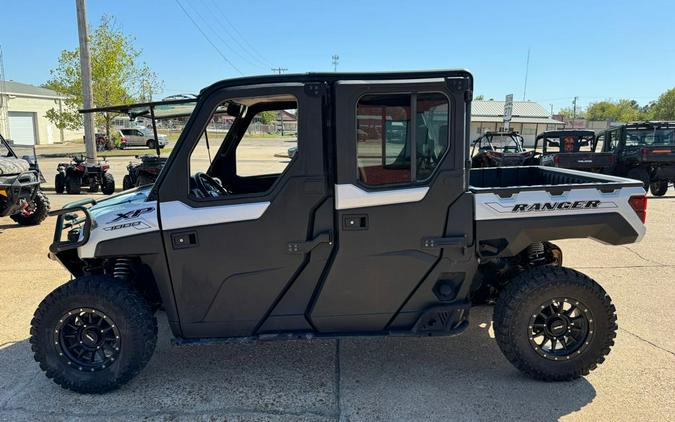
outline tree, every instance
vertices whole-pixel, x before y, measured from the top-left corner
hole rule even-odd
[[[260,113],[260,119],[261,123],[266,125],[271,124],[275,122],[277,118],[277,113],[273,111],[264,111]]]
[[[675,88],[672,88],[664,93],[651,105],[650,110],[651,114],[652,114],[651,118],[658,120],[675,120]]]
[[[484,95],[478,95],[473,99],[476,100],[483,100],[485,99]]]
[[[571,120],[576,117],[578,119],[582,119],[586,117],[586,113],[579,108],[577,108],[576,112],[576,116],[572,107],[562,107],[557,113],[567,120]]]
[[[90,35],[90,49],[92,72],[92,85],[93,101],[96,107],[102,107],[138,101],[150,101],[153,95],[161,92],[163,84],[144,62],[139,61],[141,51],[134,48],[134,38],[124,35],[113,16],[104,15],[95,31]],[[63,111],[53,108],[47,111],[46,117],[60,129],[80,129],[83,124],[81,116],[77,110],[83,103],[81,88],[79,49],[61,51],[57,67],[50,71],[50,78],[43,86],[66,96]],[[96,113],[96,125],[105,127],[105,133],[109,137],[111,122],[116,113]]]
[[[607,101],[602,101],[590,104],[586,110],[587,118],[590,120],[608,120],[622,122],[627,122],[639,120],[643,119],[643,114],[639,105],[635,100],[621,99],[617,102]]]

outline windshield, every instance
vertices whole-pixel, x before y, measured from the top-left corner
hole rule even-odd
[[[626,146],[644,146],[675,145],[675,128],[643,128],[639,129],[626,129]]]
[[[493,150],[500,152],[509,153],[521,152],[521,148],[520,144],[516,138],[512,136],[508,135],[496,135],[490,138],[490,142],[492,146]]]

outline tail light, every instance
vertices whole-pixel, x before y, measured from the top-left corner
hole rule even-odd
[[[559,166],[560,162],[560,156],[556,155],[554,157],[554,164],[556,167]]]
[[[639,196],[634,196],[630,197],[628,201],[630,206],[635,212],[643,223],[647,222],[646,221],[647,201],[647,195],[641,195]]]
[[[79,165],[78,163],[75,167],[76,170],[83,172],[85,171],[85,165],[81,163]]]
[[[641,155],[643,159],[646,159],[648,155],[648,149],[646,148],[642,148],[641,151]]]
[[[127,140],[127,138],[123,136],[124,137],[121,137],[120,143],[122,144],[126,144]]]
[[[102,172],[103,170],[104,172],[108,170],[110,166],[109,165],[108,163],[105,163],[101,165]]]
[[[152,174],[158,174],[160,170],[159,168],[155,167],[151,167],[144,169],[147,173]]]

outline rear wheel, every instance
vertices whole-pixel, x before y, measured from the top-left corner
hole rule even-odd
[[[118,388],[139,373],[152,356],[157,340],[157,323],[149,305],[138,291],[107,276],[85,276],[73,280],[57,288],[42,301],[32,319],[30,343],[35,359],[47,376],[62,387],[81,393],[101,393]]]
[[[60,194],[64,193],[66,185],[65,178],[65,177],[62,173],[58,173],[55,177],[55,193]]]
[[[650,183],[650,178],[649,174],[647,170],[642,168],[635,168],[630,170],[627,174],[627,178],[635,179],[641,181],[646,192],[649,191]]]
[[[65,181],[65,189],[68,194],[79,194],[81,191],[82,176],[76,175],[71,174],[66,176]]]
[[[668,181],[666,180],[661,180],[650,184],[650,190],[653,196],[661,196],[665,195],[668,189]]]
[[[156,148],[156,144],[154,140],[153,139],[149,139],[146,144],[149,149],[154,149]]]
[[[614,343],[617,328],[615,308],[606,292],[592,279],[576,271],[564,267],[541,266],[520,274],[509,283],[499,296],[494,313],[494,327],[497,343],[508,360],[519,369],[534,378],[549,381],[562,381],[575,379],[587,374],[604,361]]]
[[[109,173],[104,173],[103,176],[102,180],[101,189],[103,194],[110,195],[114,192],[115,188],[115,184],[113,176]]]
[[[38,225],[47,218],[50,207],[49,201],[42,191],[38,190],[26,209],[20,213],[11,216],[11,219],[19,224],[28,226],[33,225]]]

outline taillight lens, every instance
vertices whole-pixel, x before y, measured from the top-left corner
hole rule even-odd
[[[554,155],[554,162],[555,166],[559,166],[560,162],[560,158],[557,154],[555,157]]]
[[[647,222],[646,221],[647,201],[647,195],[642,195],[640,196],[633,196],[629,198],[629,203],[631,207],[635,212],[643,223]]]
[[[101,167],[103,171],[107,171],[109,168],[110,167],[109,164],[102,164]]]
[[[83,172],[84,172],[85,168],[86,167],[82,164],[78,164],[75,166],[76,170]]]

